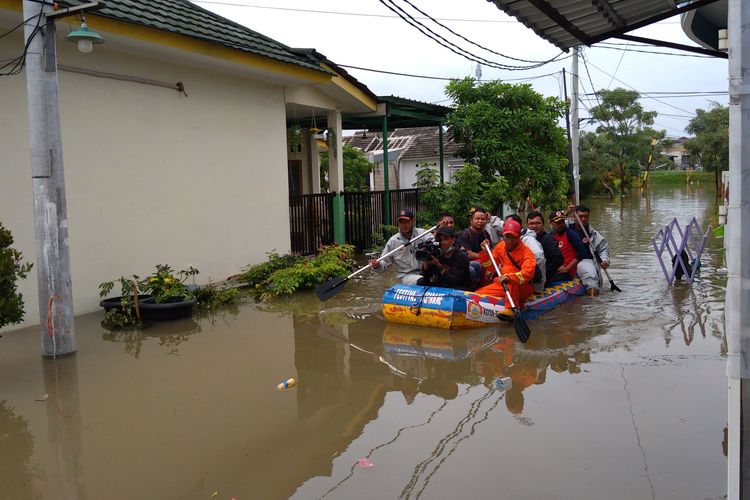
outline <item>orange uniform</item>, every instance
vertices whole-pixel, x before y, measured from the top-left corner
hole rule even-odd
[[[493,250],[492,255],[500,268],[501,273],[509,277],[507,284],[509,291],[516,306],[520,308],[521,304],[535,291],[532,282],[535,270],[536,262],[533,252],[520,240],[514,250],[509,252],[513,260],[507,255],[505,241],[500,241]],[[504,288],[495,280],[489,285],[479,288],[475,293],[505,298]],[[510,301],[505,300],[505,309],[511,309]],[[519,268],[514,264],[518,264]]]

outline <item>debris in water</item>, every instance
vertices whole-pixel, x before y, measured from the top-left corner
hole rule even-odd
[[[369,468],[374,466],[375,465],[366,458],[360,458],[358,461],[359,466],[363,468]]]
[[[277,390],[279,391],[283,391],[290,388],[294,387],[296,385],[296,381],[294,378],[290,378],[285,381],[278,384],[277,386]]]
[[[214,497],[218,496],[218,491],[214,491],[211,496]]]
[[[49,397],[49,395],[48,394],[44,394],[44,395],[35,399],[37,401],[42,401],[40,402],[46,401]]]

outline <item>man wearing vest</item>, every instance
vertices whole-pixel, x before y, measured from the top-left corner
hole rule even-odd
[[[523,303],[534,291],[532,282],[536,265],[535,257],[531,250],[521,241],[521,225],[514,220],[510,219],[505,221],[503,229],[503,241],[499,242],[491,252],[502,274],[491,284],[476,290],[477,294],[485,294],[505,298],[505,294],[502,284],[506,284],[516,306],[520,308]],[[511,319],[513,315],[509,300],[505,300],[505,309],[497,314]]]
[[[586,287],[589,295],[598,295],[600,290],[600,281],[601,277],[596,266],[595,257],[591,253],[591,246],[596,251],[600,260],[599,264],[602,269],[607,269],[609,265],[608,241],[596,230],[589,225],[590,208],[584,205],[571,206],[568,209],[571,214],[574,209],[579,218],[568,226],[576,232],[586,248],[587,252],[587,259],[580,262],[577,269],[578,275],[581,280]],[[591,239],[590,243],[586,235],[588,233]],[[583,228],[579,225],[578,220],[583,224]]]
[[[548,276],[548,281],[561,281],[576,278],[577,264],[588,257],[588,253],[583,243],[574,230],[567,227],[565,212],[560,209],[551,213],[549,217],[549,223],[552,228],[551,234],[556,241],[563,256],[563,264],[558,268],[555,276],[551,280]]]

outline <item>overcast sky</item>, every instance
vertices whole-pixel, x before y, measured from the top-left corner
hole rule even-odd
[[[314,48],[338,64],[363,67],[378,70],[450,78],[474,77],[476,64],[442,47],[399,18],[378,0],[321,0],[314,2],[295,0],[274,1],[264,0],[192,0],[197,4],[289,46]],[[584,49],[583,54],[588,61],[589,76],[580,60],[581,93],[591,93],[591,79],[596,89],[622,87],[635,89],[641,92],[725,92],[720,95],[678,98],[660,94],[641,101],[645,108],[659,112],[654,128],[666,130],[669,136],[686,135],[684,129],[697,108],[708,108],[712,100],[727,105],[727,60],[698,56],[684,57],[634,52],[630,49],[676,53],[686,55],[690,53],[655,47],[645,47],[613,39],[621,50],[596,46]],[[413,4],[454,31],[475,43],[499,53],[528,60],[547,60],[559,54],[559,50],[486,0],[408,0]],[[423,101],[449,104],[443,91],[446,81],[404,77],[346,68],[352,75],[378,95],[395,95]],[[571,60],[567,58],[532,70],[512,71],[482,66],[482,79],[510,80],[552,73],[556,74],[528,81],[543,95],[563,96],[559,73],[564,66],[569,72]],[[641,36],[692,45],[675,17],[631,33]],[[522,64],[488,52],[457,38],[427,19],[420,19],[435,31],[464,48],[492,62],[515,65]],[[395,0],[396,4],[421,17],[402,0]],[[590,97],[584,97],[583,105],[590,107],[596,104]],[[588,116],[586,109],[582,107],[580,117]]]

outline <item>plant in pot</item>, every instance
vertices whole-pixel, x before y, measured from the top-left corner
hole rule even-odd
[[[139,278],[136,274],[129,277],[122,276],[116,280],[104,282],[99,285],[100,295],[103,299],[99,305],[105,309],[104,323],[112,326],[118,329],[128,329],[140,327],[142,323],[139,305],[141,299],[150,297],[150,295],[143,295],[139,293]],[[120,283],[121,296],[104,299],[113,289],[116,283]]]
[[[199,271],[191,266],[186,270],[174,271],[169,265],[156,265],[156,271],[139,282],[140,289],[151,294],[149,298],[140,301],[140,309],[144,318],[156,321],[169,320],[190,317],[192,313],[192,309],[196,302],[196,298],[191,290],[185,283],[187,279],[200,273]]]

